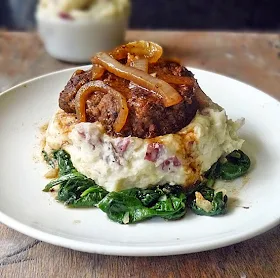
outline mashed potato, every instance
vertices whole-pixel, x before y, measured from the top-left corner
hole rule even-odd
[[[49,152],[56,149],[62,148],[70,154],[73,163],[78,171],[91,178],[99,185],[110,191],[118,191],[134,187],[145,188],[158,184],[177,184],[187,187],[200,180],[204,172],[208,170],[220,157],[240,148],[244,141],[237,136],[237,132],[241,125],[241,121],[234,122],[228,119],[225,111],[211,108],[207,108],[202,111],[198,112],[190,124],[175,134],[170,134],[150,139],[143,139],[135,137],[119,137],[115,138],[107,135],[101,124],[97,123],[77,123],[75,115],[66,113],[60,109],[50,121],[46,136],[46,145],[45,150]]]
[[[63,14],[67,14],[70,18],[74,19],[83,20],[91,19],[96,20],[108,18],[112,18],[119,15],[128,14],[130,9],[130,0],[116,0],[112,1],[96,0],[40,0],[37,11],[41,16],[52,17],[57,17]]]

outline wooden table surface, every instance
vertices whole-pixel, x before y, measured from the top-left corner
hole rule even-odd
[[[250,240],[224,248],[199,253],[175,256],[161,257],[126,257],[108,256],[78,252],[44,243],[21,234],[0,223],[0,277],[163,277],[272,277],[280,277],[280,242],[279,238],[280,226]],[[235,78],[250,84],[280,99],[280,36],[276,34],[265,34],[214,32],[183,32],[127,31],[127,40],[145,39],[157,42],[164,46],[165,54],[169,56],[177,56],[186,65],[216,72]],[[43,45],[35,33],[18,33],[0,32],[0,92],[24,80],[49,72],[74,66],[51,58],[45,51]]]

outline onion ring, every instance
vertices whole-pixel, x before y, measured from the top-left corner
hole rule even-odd
[[[113,125],[115,132],[120,132],[124,125],[125,125],[128,115],[128,110],[126,98],[119,92],[103,82],[103,81],[98,80],[96,81],[91,81],[82,86],[77,93],[75,99],[75,107],[77,116],[79,121],[81,122],[85,122],[86,120],[86,101],[91,93],[95,92],[96,91],[100,91],[111,94],[118,101],[119,105],[119,112],[117,117]]]

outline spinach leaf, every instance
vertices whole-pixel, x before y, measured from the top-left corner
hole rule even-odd
[[[68,202],[68,206],[73,208],[90,207],[96,206],[108,193],[105,189],[99,186],[93,186],[91,187],[90,187],[81,194],[79,199],[75,199],[73,202],[69,203]]]
[[[125,190],[118,192],[111,192],[103,199],[99,202],[98,207],[107,214],[110,219],[116,222],[124,224],[133,223],[158,216],[168,220],[181,218],[186,212],[186,195],[183,193],[182,188],[176,187],[176,190],[170,191],[167,185],[163,187],[156,187],[152,189],[139,189],[135,188],[131,190]]]
[[[78,181],[82,181],[86,179],[88,179],[87,178],[76,170],[73,165],[69,154],[63,150],[58,150],[53,152],[53,156],[56,161],[57,161],[59,172],[59,176],[58,178],[53,180],[47,184],[43,191],[46,192],[50,191],[51,188],[57,185],[61,185],[61,187],[65,187],[67,183],[74,184]]]
[[[234,151],[226,157],[226,162],[219,161],[213,165],[209,171],[205,174],[205,179],[188,192],[184,192],[182,187],[178,185],[170,185],[158,186],[147,189],[134,188],[125,190],[118,192],[108,192],[102,187],[97,185],[93,180],[78,172],[72,164],[69,154],[63,150],[57,150],[50,156],[43,152],[46,161],[52,166],[58,166],[59,170],[59,177],[46,185],[44,191],[49,191],[55,186],[59,186],[57,197],[58,201],[62,202],[69,207],[92,207],[96,206],[106,213],[111,220],[123,224],[134,223],[154,217],[160,217],[167,220],[171,220],[178,219],[185,215],[187,205],[195,214],[212,216],[222,214],[226,211],[227,200],[227,196],[220,192],[215,193],[212,188],[217,178],[228,180],[236,178],[246,173],[250,166],[250,158],[241,151]],[[208,205],[203,207],[202,203]]]
[[[201,196],[205,197],[203,198],[209,201],[212,201],[214,197],[214,191],[213,189],[208,187],[209,186],[205,186],[203,187],[198,191],[203,195]]]
[[[54,158],[57,160],[59,171],[59,176],[62,176],[73,172],[74,173],[78,173],[76,169],[75,169],[73,165],[69,154],[65,151],[60,149],[61,150],[54,151],[53,154]]]
[[[47,164],[51,166],[51,168],[55,169],[56,165],[55,164],[55,160],[52,155],[48,155],[48,154],[47,152],[43,150],[42,153],[43,157]]]
[[[173,220],[178,219],[185,215],[186,211],[186,196],[184,193],[180,193],[180,195],[178,196],[171,194],[164,199],[159,201],[151,208],[154,212],[154,216],[159,216],[167,220]]]
[[[232,180],[237,178],[247,173],[250,167],[251,163],[249,158],[245,153],[240,150],[236,150],[226,156],[226,162],[222,163],[219,163],[218,169],[217,170],[217,174],[220,179],[227,180]]]
[[[198,215],[210,216],[214,216],[222,214],[224,214],[226,210],[227,198],[228,197],[221,192],[216,192],[218,193],[215,193],[213,198],[211,202],[212,208],[211,210],[207,211],[201,207],[198,206],[196,202],[196,199],[193,200],[191,204],[191,208],[194,213]]]
[[[247,173],[249,169],[251,164],[250,159],[245,153],[240,150],[236,150],[231,153],[225,157],[225,162],[221,161],[221,159],[214,164],[212,166],[205,174],[206,181],[206,185],[209,187],[213,187],[217,179],[228,180],[232,180],[242,176]]]
[[[204,184],[188,197],[188,205],[195,214],[209,216],[213,216],[223,214],[225,213],[227,204],[227,196],[220,192],[215,193],[214,189],[208,187]],[[201,194],[203,199],[207,202],[210,207],[209,211],[199,205],[199,201],[198,198],[197,193]]]
[[[95,182],[91,179],[78,172],[74,167],[71,161],[69,154],[63,150],[58,150],[53,153],[54,157],[57,161],[59,169],[59,177],[53,180],[47,184],[43,191],[48,192],[55,186],[59,185],[59,188],[57,196],[57,200],[62,202],[66,205],[70,207],[90,207],[94,206],[102,199],[106,196],[108,192],[104,188],[97,186]]]
[[[225,213],[227,201],[227,196],[220,192],[215,193],[213,189],[212,189],[217,179],[228,180],[232,180],[237,178],[243,175],[248,172],[251,163],[249,157],[245,153],[240,150],[236,150],[231,153],[225,157],[225,163],[220,160],[215,163],[205,174],[205,180],[198,184],[195,189],[187,195],[187,201],[188,205],[195,214],[212,216],[221,214]],[[198,207],[199,200],[197,200],[195,192],[199,192],[203,196],[204,200],[208,201],[212,204],[210,205],[206,202],[211,209],[210,210],[206,210],[199,206]]]
[[[80,175],[82,179],[84,176],[81,174],[77,172],[78,173],[70,173],[53,180],[47,184],[43,190],[45,192],[49,192],[53,187],[58,185],[65,184],[69,181],[73,179],[78,178]]]
[[[144,206],[149,207],[155,205],[158,200],[162,195],[162,191],[156,188],[152,189],[150,189],[138,190],[137,195],[137,196],[140,200]]]
[[[109,218],[110,219],[116,222],[123,224],[131,223],[150,218],[149,208],[145,207],[137,197],[126,194],[123,192],[111,192],[103,198],[99,203],[98,206],[102,211],[106,213]]]
[[[215,163],[211,166],[210,170],[208,170],[205,174],[206,181],[206,185],[209,187],[213,187],[217,178],[218,178],[217,170],[219,163],[219,161]]]

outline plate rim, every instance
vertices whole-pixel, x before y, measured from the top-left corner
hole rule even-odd
[[[259,235],[279,225],[280,223],[280,217],[273,219],[272,217],[267,224],[262,226],[257,229],[253,229],[244,231],[237,236],[229,234],[218,241],[188,244],[168,245],[163,247],[161,246],[153,246],[152,248],[137,246],[116,245],[112,244],[108,245],[104,244],[89,242],[85,242],[56,235],[35,228],[25,224],[11,217],[0,211],[0,222],[9,227],[21,233],[44,242],[59,246],[68,248],[79,251],[90,253],[95,253],[108,255],[129,256],[156,256],[175,255],[199,252],[220,248],[244,241]],[[90,67],[90,65],[81,65],[44,74],[22,82],[0,93],[0,97],[30,83],[55,75],[67,72],[75,71],[77,69],[85,69]],[[192,71],[196,74],[200,72],[211,74],[237,82],[250,87],[279,103],[280,101],[276,98],[251,85],[228,76],[219,73],[197,68],[189,67],[188,69]]]
[[[237,237],[233,235],[227,236],[222,240],[218,241],[188,244],[182,244],[166,246],[153,246],[152,249],[148,247],[114,245],[112,244],[108,245],[96,243],[85,242],[51,234],[48,233],[29,226],[18,221],[0,211],[0,222],[13,229],[25,235],[44,242],[58,246],[88,253],[93,253],[106,255],[123,256],[160,256],[179,255],[200,252],[221,248],[242,242],[262,234],[279,225],[280,223],[280,216],[277,221],[272,221],[269,224],[258,229],[252,229],[252,231],[246,231]]]

